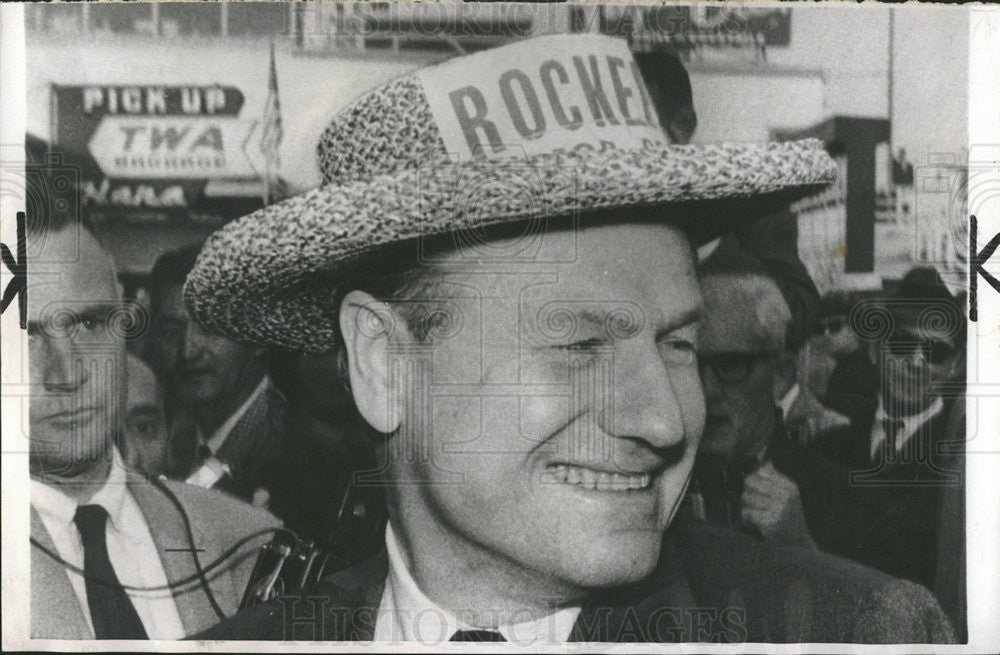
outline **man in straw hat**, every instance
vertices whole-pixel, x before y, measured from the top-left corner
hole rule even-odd
[[[817,142],[712,146],[673,145],[664,134],[626,43],[602,36],[549,36],[464,57],[396,79],[366,94],[340,113],[322,135],[318,150],[325,185],[232,223],[210,238],[184,288],[191,312],[214,330],[240,339],[308,351],[340,350],[342,376],[368,426],[380,469],[358,474],[357,484],[384,484],[390,508],[385,551],[307,589],[257,607],[201,636],[216,639],[447,641],[487,640],[532,645],[570,641],[685,640],[939,641],[950,638],[949,626],[928,591],[839,561],[750,542],[734,534],[670,524],[688,484],[705,414],[694,349],[701,308],[693,245],[708,241],[730,223],[765,214],[832,181],[835,167]]]

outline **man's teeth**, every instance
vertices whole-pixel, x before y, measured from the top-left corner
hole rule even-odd
[[[556,482],[577,485],[584,488],[601,491],[620,491],[644,489],[650,485],[651,475],[647,473],[635,474],[609,473],[572,465],[560,464],[548,467],[547,471]]]

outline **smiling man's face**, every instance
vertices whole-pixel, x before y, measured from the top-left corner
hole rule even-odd
[[[701,302],[691,248],[680,230],[661,224],[621,224],[545,234],[546,248],[575,255],[569,263],[472,267],[455,254],[440,267],[449,270],[433,291],[448,318],[423,344],[414,341],[389,353],[390,366],[400,381],[400,424],[387,446],[392,453],[390,475],[405,539],[418,559],[430,552],[454,558],[455,567],[486,563],[510,568],[559,595],[643,579],[656,564],[663,535],[686,488],[704,419],[704,405],[694,353]]]

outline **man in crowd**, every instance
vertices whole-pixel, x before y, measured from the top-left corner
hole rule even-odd
[[[851,323],[851,312],[855,303],[847,292],[829,292],[822,300],[820,314],[815,326],[815,333],[811,340],[818,353],[825,353],[834,359],[834,366],[819,394],[825,405],[849,417],[850,422],[859,425],[867,421],[876,407],[879,383],[879,373],[871,359],[867,345],[860,340]]]
[[[943,522],[953,518],[941,514],[942,497],[949,488],[963,486],[962,469],[949,464],[965,448],[964,409],[953,402],[964,394],[965,312],[933,268],[911,269],[887,298],[868,302],[858,308],[860,325],[885,327],[865,334],[870,358],[877,363],[879,386],[877,404],[860,425],[830,433],[815,446],[844,469],[830,493],[846,496],[845,515],[841,518],[844,537],[835,551],[893,575],[933,587],[942,558],[960,557],[961,553],[941,552],[938,547]],[[954,531],[965,533],[958,525]]]
[[[804,402],[812,396],[798,383],[795,346],[801,343],[805,328],[793,316],[786,296],[771,270],[728,237],[700,266],[705,313],[699,340],[699,360],[707,416],[690,497],[696,518],[722,526],[754,532],[769,540],[811,548],[817,547],[806,521],[822,522],[821,498],[807,494],[808,512],[804,510],[798,482],[808,480],[815,471],[810,455],[800,447],[803,429],[820,422],[806,419],[828,412],[816,402]],[[798,420],[794,433],[789,426],[788,417]]]
[[[171,452],[162,391],[153,371],[139,357],[129,354],[127,358],[127,378],[129,382],[126,397],[126,406],[121,448],[125,460],[132,468],[154,476],[165,474],[170,467]]]
[[[182,474],[190,484],[218,488],[257,505],[266,505],[276,490],[271,479],[272,468],[280,464],[284,447],[284,399],[267,377],[265,351],[227,338],[205,329],[190,317],[181,297],[182,285],[197,256],[198,247],[163,254],[154,265],[150,281],[152,308],[152,337],[149,342],[149,359],[162,374],[166,388],[169,412],[173,420],[172,439],[178,444],[189,444],[188,465]]]
[[[272,516],[217,493],[185,485],[161,482],[127,471],[115,443],[121,433],[127,383],[125,342],[131,324],[110,257],[87,230],[77,223],[66,223],[28,234],[39,252],[31,272],[28,307],[29,361],[32,389],[29,406],[30,441],[31,633],[34,638],[69,639],[178,639],[205,629],[236,610],[254,562],[256,549],[267,537],[252,539],[211,571],[207,565],[243,538],[277,525]]]
[[[700,244],[728,219],[751,216],[830,180],[832,164],[816,143],[675,148],[665,141],[625,42],[593,36],[551,36],[469,56],[395,80],[365,95],[336,117],[320,139],[319,158],[327,186],[257,212],[212,235],[184,290],[194,316],[225,335],[305,350],[342,352],[341,372],[379,456],[380,468],[360,480],[382,479],[390,501],[384,551],[309,588],[258,606],[202,635],[207,638],[410,641],[509,641],[522,645],[575,641],[794,640],[833,641],[933,641],[951,638],[946,622],[927,591],[877,574],[857,572],[819,554],[773,547],[701,526],[669,530],[690,478],[705,413],[695,354],[702,305],[691,239]],[[813,615],[787,615],[787,589],[808,589]]]

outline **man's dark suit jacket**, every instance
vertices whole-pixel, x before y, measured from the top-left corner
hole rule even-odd
[[[930,588],[934,586],[939,553],[938,546],[944,490],[964,484],[964,472],[954,467],[955,455],[964,445],[964,417],[957,423],[952,415],[953,403],[946,402],[943,410],[917,433],[902,452],[913,454],[888,459],[880,465],[873,464],[870,452],[871,434],[875,413],[872,409],[859,426],[832,432],[815,444],[815,449],[829,457],[830,464],[815,466],[821,473],[813,478],[813,487],[825,486],[831,512],[839,512],[839,517],[828,517],[827,524],[838,527],[836,533],[815,535],[821,546],[843,556],[859,561],[896,577],[912,580]],[[949,432],[949,418],[953,423]]]
[[[573,641],[618,642],[785,642],[946,643],[955,639],[949,623],[933,596],[924,588],[832,556],[768,544],[726,529],[676,521],[664,543],[662,562],[656,573],[640,584],[612,590],[585,605],[569,639]],[[197,636],[201,639],[372,641],[388,567],[385,551],[331,576],[318,585],[250,609]]]

